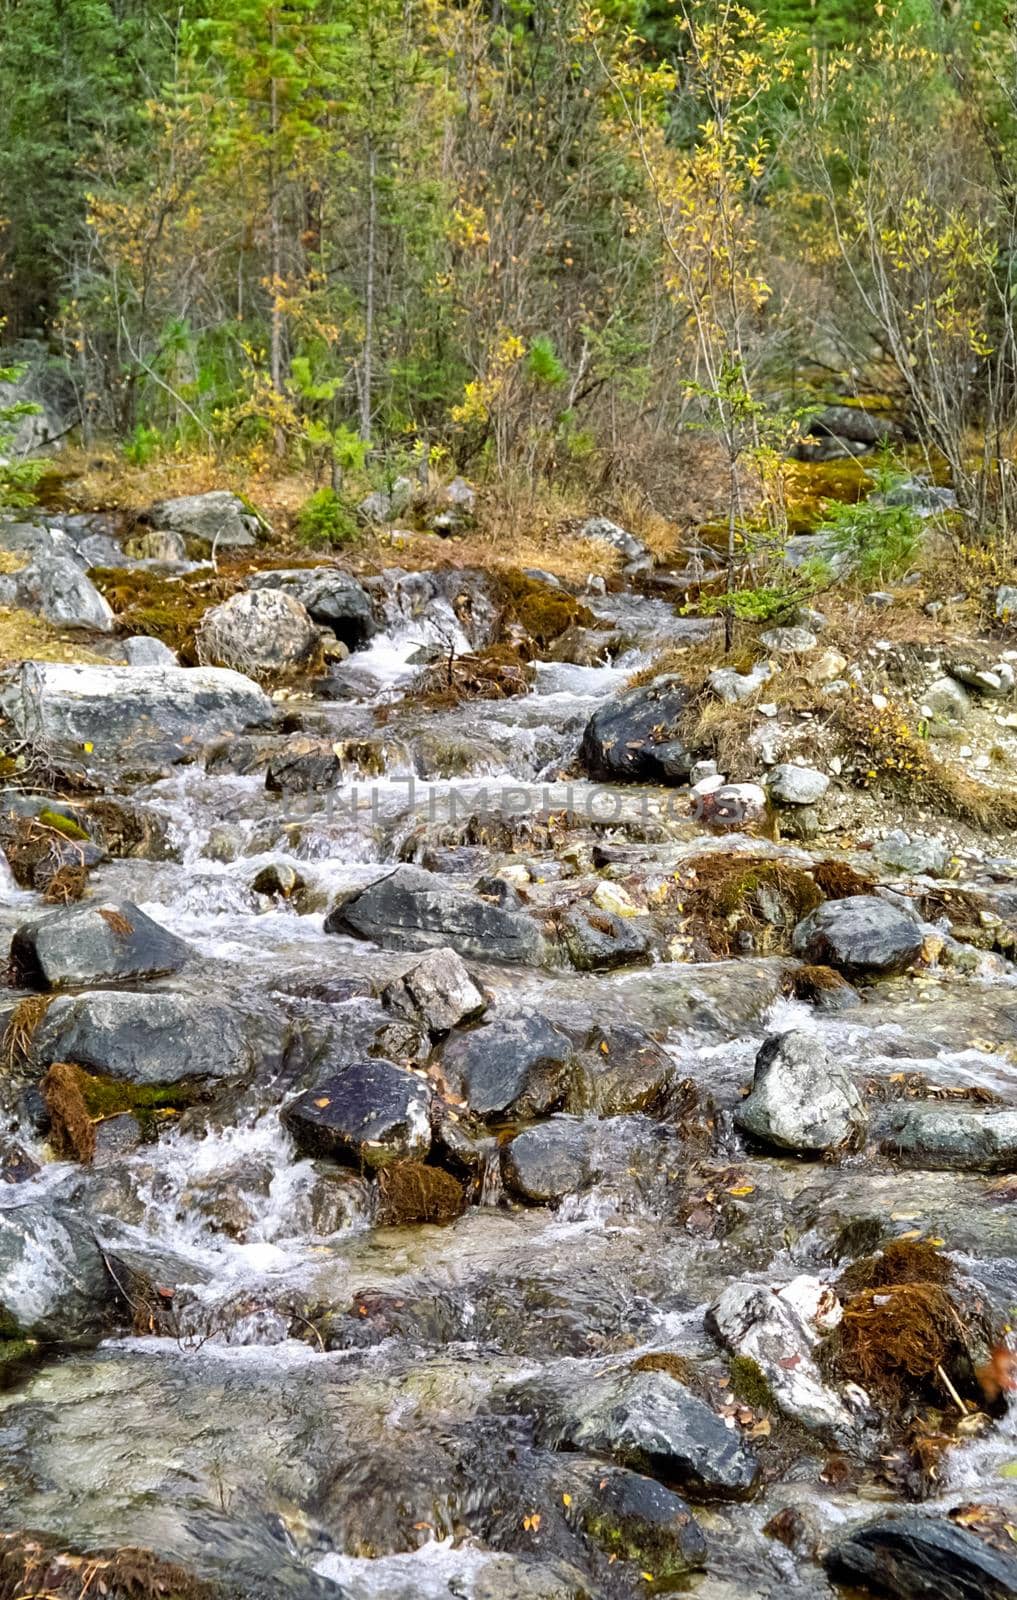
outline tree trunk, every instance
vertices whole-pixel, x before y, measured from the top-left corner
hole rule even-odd
[[[368,205],[365,288],[365,323],[360,390],[360,438],[366,442],[370,440],[373,408],[373,375],[377,213],[377,156],[373,137],[368,137]]]

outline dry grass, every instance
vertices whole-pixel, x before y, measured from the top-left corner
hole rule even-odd
[[[466,1209],[466,1198],[462,1183],[442,1169],[413,1162],[402,1162],[383,1169],[378,1176],[379,1205],[379,1221],[385,1225],[399,1226],[423,1223],[439,1224],[451,1222]]]
[[[59,1157],[89,1164],[94,1157],[96,1140],[95,1124],[89,1112],[82,1086],[80,1069],[73,1064],[52,1063],[40,1085],[40,1090],[50,1118],[50,1143]]]
[[[31,1064],[33,1060],[33,1039],[55,997],[48,995],[33,995],[23,999],[16,1005],[7,1022],[0,1051],[4,1067],[10,1072]]]
[[[62,633],[34,614],[20,609],[0,608],[0,666],[24,660],[34,660],[75,664],[101,664],[108,659],[87,647],[71,635]]]

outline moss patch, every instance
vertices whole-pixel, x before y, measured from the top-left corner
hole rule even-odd
[[[597,618],[583,603],[564,591],[514,569],[497,571],[493,576],[495,596],[503,611],[503,624],[514,622],[541,647],[549,645],[569,628],[575,626],[595,628],[600,626]]]
[[[191,1103],[193,1096],[180,1086],[136,1086],[90,1073],[74,1063],[53,1063],[39,1086],[50,1117],[50,1142],[58,1155],[88,1164],[92,1160],[95,1150],[95,1128],[97,1123],[126,1112],[134,1114],[144,1130],[149,1130],[160,1115],[174,1112]]]
[[[159,639],[178,652],[186,665],[198,665],[198,656],[195,637],[204,613],[243,588],[244,571],[214,573],[205,568],[176,578],[147,569],[100,568],[91,569],[89,576],[112,608],[124,632],[147,635]]]
[[[73,881],[80,879],[80,892],[87,876],[81,844],[87,841],[87,835],[61,815],[45,809],[38,818],[23,817],[13,811],[0,816],[0,848],[6,856],[19,887],[34,889],[47,894],[54,878],[66,867],[79,869]],[[55,899],[77,898],[77,894],[69,892],[69,880],[65,873]]]
[[[440,1224],[450,1222],[462,1214],[466,1207],[466,1198],[462,1183],[442,1169],[415,1162],[400,1162],[383,1169],[377,1180],[380,1201],[379,1220],[383,1225],[398,1226],[419,1223]]]
[[[726,957],[739,952],[747,935],[756,949],[778,952],[789,947],[794,925],[823,902],[824,896],[811,875],[802,869],[780,860],[717,853],[696,858],[688,877],[682,879],[678,893],[687,918],[685,930],[697,947],[714,956]]]
[[[771,1389],[760,1367],[751,1357],[737,1355],[732,1357],[729,1365],[732,1393],[739,1399],[756,1409],[777,1410],[778,1408]]]
[[[483,700],[501,700],[527,693],[533,681],[534,671],[510,645],[496,645],[479,652],[436,663],[429,667],[414,680],[408,693],[415,705],[423,704],[432,709],[451,707],[466,701]]]

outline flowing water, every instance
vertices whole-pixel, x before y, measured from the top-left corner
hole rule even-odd
[[[575,1381],[628,1367],[639,1354],[666,1350],[720,1371],[718,1350],[703,1329],[704,1307],[735,1276],[778,1285],[806,1272],[832,1278],[854,1239],[875,1243],[916,1230],[941,1239],[1003,1309],[1017,1302],[1017,1211],[980,1176],[908,1173],[873,1155],[827,1165],[746,1154],[728,1123],[765,1034],[812,1028],[859,1079],[919,1071],[944,1088],[980,1086],[1017,1106],[1017,987],[1001,963],[994,978],[940,973],[885,983],[849,1010],[822,1012],[783,997],[778,963],[749,956],[706,966],[676,963],[595,976],[480,966],[497,1013],[534,1011],[565,1023],[629,1021],[663,1036],[677,1082],[690,1079],[717,1107],[713,1151],[692,1157],[680,1124],[638,1115],[607,1117],[596,1127],[598,1182],[552,1209],[510,1203],[490,1161],[478,1203],[452,1226],[378,1227],[371,1183],[299,1156],[278,1118],[286,1080],[235,1092],[208,1119],[189,1112],[155,1142],[87,1168],[49,1160],[36,1178],[0,1193],[0,1206],[67,1199],[117,1259],[143,1260],[175,1290],[176,1328],[67,1352],[14,1373],[0,1397],[0,1503],[5,1527],[38,1528],[78,1548],[142,1545],[259,1593],[334,1594],[369,1600],[639,1594],[654,1587],[627,1563],[595,1562],[566,1509],[587,1462],[538,1449],[500,1397],[520,1378],[553,1372]],[[589,715],[677,625],[669,606],[623,597],[595,602],[631,641],[611,667],[542,664],[529,696],[426,715],[402,697],[420,646],[448,634],[448,619],[408,620],[396,591],[385,632],[333,674],[329,697],[294,704],[306,726],[339,742],[379,737],[373,710],[386,705],[384,776],[364,775],[328,797],[272,795],[262,779],[180,767],[135,796],[166,823],[169,859],[108,861],[92,877],[96,894],[131,901],[194,946],[189,989],[368,1043],[385,1018],[374,996],[408,959],[322,930],[324,912],[340,893],[375,878],[379,864],[434,858],[466,887],[513,852],[455,841],[460,820],[485,809],[529,819],[571,810],[582,830],[644,841],[645,856],[671,866],[705,839],[666,793],[606,790],[563,777]],[[687,1581],[702,1600],[833,1593],[820,1567],[761,1531],[782,1506],[804,1507],[823,1536],[894,1499],[865,1474],[837,1484],[818,1445],[776,1466],[755,1502],[698,1508],[708,1544],[707,1570]],[[1013,1423],[1006,1417],[985,1438],[954,1448],[936,1493],[941,1500],[1006,1499],[1005,1465],[1017,1454]],[[268,863],[290,865],[305,885],[293,903],[267,899],[252,884]],[[563,870],[537,830],[514,851],[536,880]],[[6,883],[4,921],[13,928],[35,900]]]

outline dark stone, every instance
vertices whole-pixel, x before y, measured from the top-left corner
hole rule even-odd
[[[831,966],[850,975],[894,974],[904,971],[920,954],[925,939],[918,919],[877,896],[857,895],[826,902],[799,923],[794,932],[794,951],[812,964]]]
[[[807,426],[808,433],[819,438],[831,436],[869,446],[878,444],[892,435],[895,431],[891,422],[886,418],[869,412],[860,406],[842,405],[831,405],[810,420]]]
[[[542,1115],[560,1104],[566,1091],[575,1050],[568,1037],[540,1016],[528,1016],[486,1023],[468,1032],[451,1036],[442,1049],[440,1065],[449,1087],[464,1098],[471,1111],[483,1117],[516,1119]]]
[[[189,945],[142,913],[133,903],[127,901],[96,906],[92,904],[60,910],[16,929],[11,946],[11,968],[16,984],[43,990],[122,980],[164,976],[179,970],[192,955]]]
[[[285,1028],[272,1014],[249,1011],[201,996],[174,992],[125,992],[111,990],[55,999],[48,1009],[32,1040],[33,1059],[41,1068],[56,1062],[72,1061],[102,1075],[141,1086],[193,1083],[200,1087],[248,1081],[260,1069],[267,1076],[277,1072],[281,1064]]]
[[[278,753],[272,754],[266,766],[266,787],[269,791],[303,793],[332,789],[342,781],[342,766],[331,743],[311,738],[290,736]]]
[[[998,1550],[967,1529],[939,1518],[907,1514],[899,1517],[887,1517],[853,1530],[835,1544],[826,1557],[827,1570],[835,1581],[863,1587],[896,1600],[1013,1600],[1017,1595],[1017,1557]]]
[[[255,573],[246,581],[249,589],[278,588],[302,603],[314,622],[329,628],[351,651],[365,645],[377,630],[370,598],[360,583],[354,578],[333,568],[315,568],[274,570]]]
[[[0,1182],[12,1185],[27,1181],[38,1174],[41,1169],[39,1163],[35,1161],[21,1145],[12,1140],[2,1139],[0,1143]]]
[[[387,949],[416,951],[448,946],[466,958],[539,966],[545,954],[545,943],[539,925],[528,915],[501,909],[451,886],[447,881],[413,866],[398,866],[392,873],[341,901],[325,919],[325,931],[372,940]]]
[[[324,1155],[376,1169],[399,1160],[424,1160],[430,1147],[430,1088],[424,1079],[382,1058],[357,1062],[327,1078],[286,1107],[281,1117],[303,1153],[315,1156]]]
[[[697,1499],[745,1499],[753,1494],[759,1479],[759,1463],[753,1451],[707,1405],[668,1373],[657,1370],[613,1374],[587,1381],[574,1375],[567,1383],[550,1379],[527,1380],[507,1393],[511,1409],[534,1415],[538,1441],[546,1446],[589,1453],[646,1474]]]
[[[590,1125],[564,1117],[524,1130],[501,1148],[501,1169],[505,1184],[515,1194],[528,1201],[547,1203],[586,1188],[592,1179]]]
[[[675,677],[665,677],[648,686],[635,688],[608,702],[593,714],[584,732],[579,752],[579,763],[594,780],[653,783],[674,783],[687,781],[695,756],[685,752],[680,737],[680,724],[691,697],[690,690]]]
[[[580,903],[572,906],[563,914],[560,925],[563,945],[573,966],[579,971],[601,971],[644,963],[649,959],[650,943],[650,919],[646,917],[623,918],[594,906]]]

